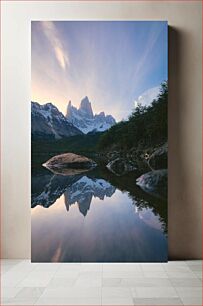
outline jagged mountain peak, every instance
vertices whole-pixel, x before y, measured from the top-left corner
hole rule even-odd
[[[33,177],[33,181],[35,188],[32,193],[32,197],[31,202],[33,208],[38,205],[40,205],[47,208],[55,203],[56,200],[63,194],[64,194],[65,205],[68,212],[70,210],[71,206],[77,204],[80,212],[84,216],[86,216],[90,208],[90,205],[93,197],[102,200],[106,197],[110,197],[116,192],[116,188],[107,181],[103,179],[99,178],[92,178],[88,176],[75,175],[71,175],[67,176],[47,174],[43,175],[40,174]]]
[[[116,123],[115,119],[110,115],[105,115],[105,112],[103,111],[98,114],[94,114],[92,108],[91,102],[90,102],[88,97],[86,95],[81,101],[80,105],[78,109],[69,102],[67,108],[67,112],[66,116],[67,120],[79,129],[84,133],[86,134],[93,131],[103,131],[107,130],[113,125]]]
[[[67,106],[67,114],[71,112],[72,110],[72,106],[73,108],[72,103],[70,99]]]
[[[85,113],[89,118],[93,118],[93,113],[91,103],[88,98],[87,95],[86,97],[82,99],[79,107],[79,110],[85,112]]]

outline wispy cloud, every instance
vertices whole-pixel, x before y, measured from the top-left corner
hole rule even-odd
[[[41,24],[43,32],[49,41],[54,50],[55,56],[61,68],[64,70],[70,65],[69,58],[67,51],[68,50],[65,50],[61,41],[59,35],[55,26],[53,22],[49,21],[42,21]]]
[[[134,108],[134,101],[144,92],[148,89],[158,85],[167,78],[167,26],[162,22],[139,22],[89,21],[80,22],[76,21],[32,21],[32,99],[43,104],[48,101],[54,103],[64,114],[66,111],[67,102],[72,99],[73,104],[78,106],[82,98],[87,95],[92,103],[95,113],[105,110],[106,113],[111,114],[115,117],[117,121],[127,118]]]

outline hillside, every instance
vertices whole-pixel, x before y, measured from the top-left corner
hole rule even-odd
[[[158,97],[154,100],[150,106],[142,106],[138,104],[134,112],[130,115],[128,120],[120,122],[113,126],[106,132],[102,135],[99,144],[99,149],[104,151],[117,150],[122,150],[126,151],[132,148],[141,149],[153,147],[158,146],[166,142],[167,142],[167,107],[168,91],[168,87],[167,83],[163,83]]]

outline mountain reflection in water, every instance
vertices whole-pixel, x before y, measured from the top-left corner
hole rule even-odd
[[[88,176],[84,176],[81,178],[76,182],[67,188],[64,194],[65,198],[65,204],[68,212],[69,210],[69,206],[76,203],[78,204],[79,210],[85,217],[86,215],[88,210],[89,210],[91,202],[93,197],[98,198],[103,201],[105,197],[111,197],[114,193],[116,189],[115,187],[114,187],[109,183],[103,179],[93,179],[86,177]]]
[[[53,204],[63,193],[65,198],[65,204],[67,211],[69,211],[69,207],[77,202],[80,211],[85,217],[90,207],[91,202],[93,197],[98,198],[102,200],[106,197],[111,197],[116,189],[108,182],[103,179],[94,179],[90,178],[85,175],[82,176],[78,175],[72,176],[46,175],[44,176],[38,176],[37,178],[33,178],[33,182],[35,187],[32,194],[32,207],[33,209],[36,205],[40,205],[47,208]],[[38,181],[38,189],[36,188]]]
[[[163,261],[167,261],[167,239],[164,231],[166,227],[165,214],[163,210],[164,203],[147,195],[136,187],[131,188],[131,179],[134,185],[134,178],[119,178],[119,183],[113,180],[109,177],[88,173],[69,176],[54,175],[47,171],[43,171],[32,176],[32,262],[49,262],[53,261],[62,262],[122,262]]]

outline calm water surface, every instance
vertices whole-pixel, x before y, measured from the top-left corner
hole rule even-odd
[[[135,185],[136,175],[129,175],[126,177],[117,177],[97,171],[84,173],[84,175],[66,176],[55,175],[48,171],[41,169],[37,173],[33,173],[32,178],[32,262],[134,262],[167,261],[166,211],[166,201],[149,196],[142,191]]]

